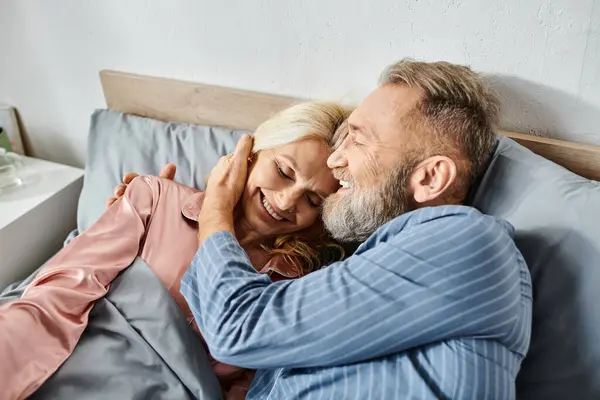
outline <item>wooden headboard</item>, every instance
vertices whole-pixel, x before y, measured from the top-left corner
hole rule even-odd
[[[107,106],[111,109],[127,113],[165,121],[173,121],[215,126],[221,126],[242,130],[253,130],[261,123],[279,111],[303,100],[301,99],[229,88],[225,87],[152,77],[107,70],[99,72]],[[600,146],[595,146],[510,132],[500,131],[505,135],[510,137],[534,152],[586,178],[600,180]]]

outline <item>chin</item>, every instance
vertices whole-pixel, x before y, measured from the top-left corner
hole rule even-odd
[[[274,238],[283,235],[290,234],[297,231],[297,229],[285,227],[278,229],[274,227],[267,224],[259,218],[248,218],[248,225],[256,232],[265,238]]]
[[[239,216],[244,219],[247,226],[252,230],[264,237],[273,237],[293,232],[295,228],[288,222],[276,221],[266,213],[262,204],[262,198],[261,191],[257,190],[253,195],[243,198],[242,210],[243,215]]]
[[[341,189],[336,192],[330,195],[324,202],[329,203],[333,204],[338,202],[344,199],[353,194],[353,189]]]

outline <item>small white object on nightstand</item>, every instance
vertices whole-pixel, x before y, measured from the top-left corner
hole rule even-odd
[[[70,231],[76,228],[76,218],[77,204],[83,181],[84,170],[29,157],[22,157],[23,165],[18,172],[23,184],[0,191],[0,291],[9,284],[17,280],[23,279],[55,254],[61,247],[64,240]]]

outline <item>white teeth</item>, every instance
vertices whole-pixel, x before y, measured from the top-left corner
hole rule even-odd
[[[280,221],[284,218],[275,213],[265,197],[263,197],[263,205],[269,214],[274,218],[279,221]]]
[[[344,188],[350,188],[351,186],[350,182],[341,180],[339,182],[341,187],[342,186]]]

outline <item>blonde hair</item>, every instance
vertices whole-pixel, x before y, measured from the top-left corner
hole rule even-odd
[[[339,104],[328,102],[303,102],[290,107],[278,113],[260,125],[254,132],[254,142],[253,153],[277,147],[298,141],[311,138],[321,140],[323,144],[333,148],[336,134],[350,114],[351,110]],[[318,268],[325,258],[329,261],[343,258],[344,254],[343,248],[326,235],[322,229],[315,238],[309,238],[299,232],[283,235],[275,239],[270,246],[263,245],[263,248],[271,254],[283,256],[287,262],[296,267],[300,275],[310,272]]]
[[[322,140],[327,145],[332,146],[332,140],[337,129],[347,118],[352,110],[336,103],[326,102],[304,102],[292,106],[276,114],[258,126],[254,133],[254,143],[253,152],[274,148],[308,138],[314,138]]]
[[[424,94],[413,111],[407,117],[405,123],[411,127],[410,131],[425,131],[428,140],[422,139],[411,141],[416,144],[424,143],[424,158],[440,153],[454,158],[458,168],[457,192],[466,195],[466,191],[485,170],[489,158],[493,153],[496,141],[495,132],[499,117],[500,105],[497,96],[487,84],[481,75],[473,71],[468,67],[445,62],[421,62],[408,59],[404,59],[389,66],[383,73],[380,79],[380,85],[397,84],[420,89]]]

